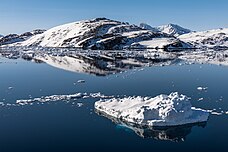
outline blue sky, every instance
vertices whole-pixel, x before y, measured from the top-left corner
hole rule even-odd
[[[136,0],[65,0],[0,0],[0,34],[20,33],[38,28],[48,29],[52,27],[66,23],[85,19],[89,19],[99,17],[105,17],[117,20],[124,21],[134,24],[138,24],[142,22],[145,22],[153,26],[156,26],[169,23],[175,23],[194,30],[203,30],[224,27],[228,27],[228,0]]]

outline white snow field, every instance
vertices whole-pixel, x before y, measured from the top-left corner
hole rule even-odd
[[[199,32],[193,32],[186,34],[180,35],[178,38],[182,41],[189,43],[196,47],[201,48],[207,48],[224,47],[228,47],[228,28],[222,28],[218,29],[211,30]]]

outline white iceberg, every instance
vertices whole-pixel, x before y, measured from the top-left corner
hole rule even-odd
[[[188,97],[184,95],[180,95],[176,92],[169,95],[160,95],[156,97],[152,98],[148,97],[137,97],[115,98],[102,100],[95,102],[95,109],[104,114],[124,121],[140,125],[151,126],[175,126],[187,124],[191,124],[201,122],[206,122],[209,116],[209,112],[198,108],[192,107],[192,106]]]

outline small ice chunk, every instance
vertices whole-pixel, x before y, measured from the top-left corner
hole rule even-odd
[[[203,101],[205,99],[203,98],[199,98],[198,101]]]
[[[83,103],[77,103],[78,108],[79,107],[82,107],[83,105]]]
[[[85,83],[85,80],[78,80],[77,83]]]
[[[8,90],[12,90],[13,88],[14,87],[10,86],[9,85]]]
[[[222,115],[222,112],[211,112],[212,115]]]
[[[197,109],[192,106],[187,96],[178,94],[177,92],[166,95],[160,95],[156,97],[152,98],[148,97],[137,97],[115,98],[97,101],[95,104],[95,108],[97,111],[109,116],[128,122],[141,125],[152,126],[174,126],[195,123],[202,122],[206,122],[209,116],[209,112],[201,109]]]
[[[197,90],[201,91],[205,91],[209,88],[208,87],[204,87],[201,86],[197,87]]]

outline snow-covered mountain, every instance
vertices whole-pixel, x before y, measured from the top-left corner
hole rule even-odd
[[[187,29],[175,24],[167,24],[169,25],[165,25],[157,27],[158,30],[164,33],[174,36],[176,36],[176,37],[183,34],[189,33],[192,31],[188,29]]]
[[[19,35],[17,34],[10,34],[0,38],[0,46],[3,45],[12,44],[17,42],[21,42],[26,40],[33,36],[38,34],[42,34],[45,30],[42,30],[38,29],[36,30],[32,30],[34,31],[24,33]]]
[[[0,38],[4,36],[0,34]]]
[[[165,33],[171,36],[175,36],[176,37],[183,34],[189,33],[192,31],[188,29],[187,29],[175,24],[171,24],[159,26],[157,27],[153,27],[145,23],[141,23],[140,26],[142,29],[149,30],[156,32],[160,32]]]
[[[132,49],[162,49],[170,51],[189,48],[227,48],[228,44],[227,39],[227,28],[207,31],[201,32],[191,32],[191,30],[184,28],[174,24],[170,24],[162,26],[156,27],[152,27],[144,23],[140,24],[140,26],[132,25],[128,23],[117,21],[112,20],[104,18],[95,18],[97,19],[79,21],[58,26],[46,31],[40,30],[29,32],[19,35],[13,34],[0,38],[0,45],[11,44],[7,46],[39,47],[74,47],[83,49],[102,50],[109,50]]]
[[[200,48],[214,48],[212,49],[221,48],[228,48],[228,28],[221,28],[219,29],[211,30],[200,32],[193,32],[179,36],[178,38],[183,41],[189,43],[195,47]]]
[[[143,29],[135,25],[131,25],[127,23],[116,21],[104,18],[95,18],[97,19],[80,21],[59,26],[53,28],[47,31],[42,34],[34,36],[27,40],[21,43],[16,44],[22,46],[31,46],[54,47],[78,47],[84,49],[103,49],[101,50],[132,48],[166,48],[164,49],[179,47],[186,47],[186,44],[175,38],[166,34],[159,32],[148,30]],[[163,43],[157,43],[157,39],[163,38]],[[143,43],[145,40],[147,45],[143,45]]]

